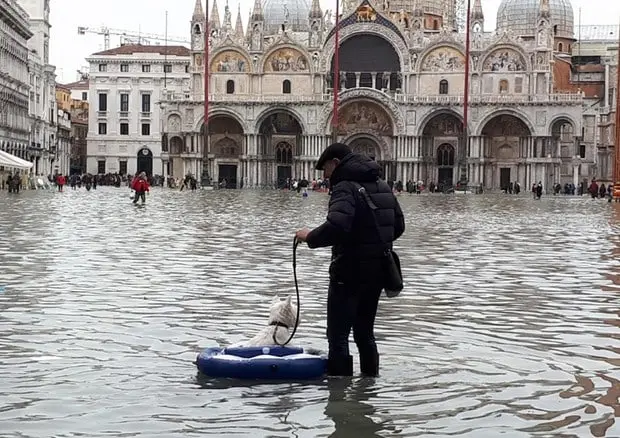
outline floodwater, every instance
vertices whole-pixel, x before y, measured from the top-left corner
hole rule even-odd
[[[541,200],[505,195],[399,196],[409,227],[397,247],[405,268],[407,287],[398,299],[383,299],[376,322],[382,361],[380,379],[334,379],[308,383],[250,384],[211,380],[198,376],[193,361],[203,347],[229,344],[252,336],[265,325],[271,297],[294,293],[291,270],[292,238],[295,228],[318,225],[323,220],[328,195],[313,193],[306,200],[293,193],[270,191],[176,191],[154,188],[144,207],[131,205],[128,189],[100,187],[97,191],[23,192],[16,196],[0,191],[0,437],[191,437],[195,436],[258,437],[497,437],[620,437],[620,362],[619,357],[620,205],[584,198],[546,196]],[[304,246],[298,250],[302,321],[295,342],[324,350],[326,284],[329,250],[310,250]]]

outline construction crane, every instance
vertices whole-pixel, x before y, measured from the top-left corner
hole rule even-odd
[[[144,33],[118,29],[113,29],[103,26],[98,28],[94,28],[83,26],[78,26],[77,31],[78,35],[84,35],[90,33],[104,36],[104,50],[108,50],[110,47],[110,36],[113,35],[120,36],[120,40],[121,45],[129,43],[149,45],[151,41],[159,41],[176,43],[189,44],[189,40],[183,38],[171,36],[166,37],[165,35]]]

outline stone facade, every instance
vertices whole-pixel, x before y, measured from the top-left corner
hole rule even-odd
[[[324,14],[315,0],[310,7],[306,32],[289,28],[286,13],[277,33],[263,31],[268,18],[257,0],[245,34],[239,30],[240,16],[234,29],[228,7],[220,24],[216,3],[211,14],[208,64],[204,59],[204,14],[199,0],[196,4],[192,21],[191,87],[182,93],[168,93],[164,114],[164,131],[174,175],[202,166],[204,176],[239,187],[276,187],[289,178],[317,178],[320,174],[312,169],[322,150],[332,141],[333,136],[381,163],[386,177],[393,180],[434,182],[450,187],[464,176],[468,184],[498,190],[517,180],[525,188],[541,180],[545,188],[591,177],[596,156],[595,145],[596,120],[584,123],[582,93],[554,93],[553,67],[558,54],[554,31],[559,14],[549,10],[548,0],[539,0],[528,35],[516,35],[504,19],[502,28],[490,33],[483,32],[484,20],[479,0],[475,1],[472,15],[469,123],[463,133],[464,103],[465,36],[454,30],[454,8],[445,7],[445,0],[414,2],[409,9],[396,9],[388,2],[348,2],[340,20],[339,122],[332,129],[335,31],[329,11]],[[208,136],[204,127],[204,64],[209,65],[209,103]],[[570,35],[561,35],[565,45],[572,41]]]
[[[87,58],[90,65],[88,98],[90,111],[87,144],[87,172],[94,174],[112,173],[133,174],[137,171],[145,171],[150,174],[167,175],[172,171],[162,164],[161,102],[166,93],[180,92],[189,88],[189,50],[181,46],[162,46],[127,45],[96,53]]]
[[[29,25],[29,18],[26,12],[13,0],[1,0],[0,5],[0,150],[10,153],[24,159],[28,159],[27,149],[29,144],[29,131],[28,104],[29,95],[28,72],[28,41],[32,36]]]

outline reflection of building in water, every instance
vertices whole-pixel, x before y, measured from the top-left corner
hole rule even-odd
[[[462,138],[465,36],[453,30],[457,19],[455,1],[440,0],[345,1],[340,24],[340,77],[333,78],[334,22],[331,12],[321,10],[318,0],[256,0],[245,31],[239,13],[235,24],[227,7],[221,23],[216,1],[210,16],[210,93],[209,142],[205,151],[203,134],[204,67],[202,62],[204,13],[200,1],[196,2],[191,29],[193,34],[190,90],[167,94],[164,127],[168,144],[193,142],[203,154],[195,158],[172,154],[164,158],[170,169],[203,169],[211,178],[231,180],[246,187],[273,185],[286,179],[319,176],[312,169],[322,150],[330,143],[334,79],[339,81],[341,107],[337,137],[378,160],[389,179],[455,183],[459,160],[465,159],[468,182],[488,188],[501,188],[516,180],[524,187],[541,180],[546,188],[555,183],[576,183],[597,175],[596,126],[597,109],[584,113],[584,102],[592,95],[602,96],[602,86],[578,90],[570,68],[575,37],[573,30],[573,10],[568,0],[503,0],[498,10],[496,31],[483,32],[484,19],[480,0],[474,0],[471,24],[471,103],[467,145]],[[223,154],[218,144],[223,141],[236,144],[235,154]],[[292,160],[283,160],[282,145],[292,152]]]

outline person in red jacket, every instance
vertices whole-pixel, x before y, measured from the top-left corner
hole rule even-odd
[[[142,172],[136,177],[132,183],[132,188],[135,192],[135,196],[133,202],[135,205],[141,198],[143,205],[145,202],[145,193],[150,191],[149,188],[150,187],[147,180],[145,172]]]
[[[59,192],[63,192],[63,188],[66,183],[66,180],[65,175],[64,177],[62,173],[56,176],[56,182],[58,189]]]

